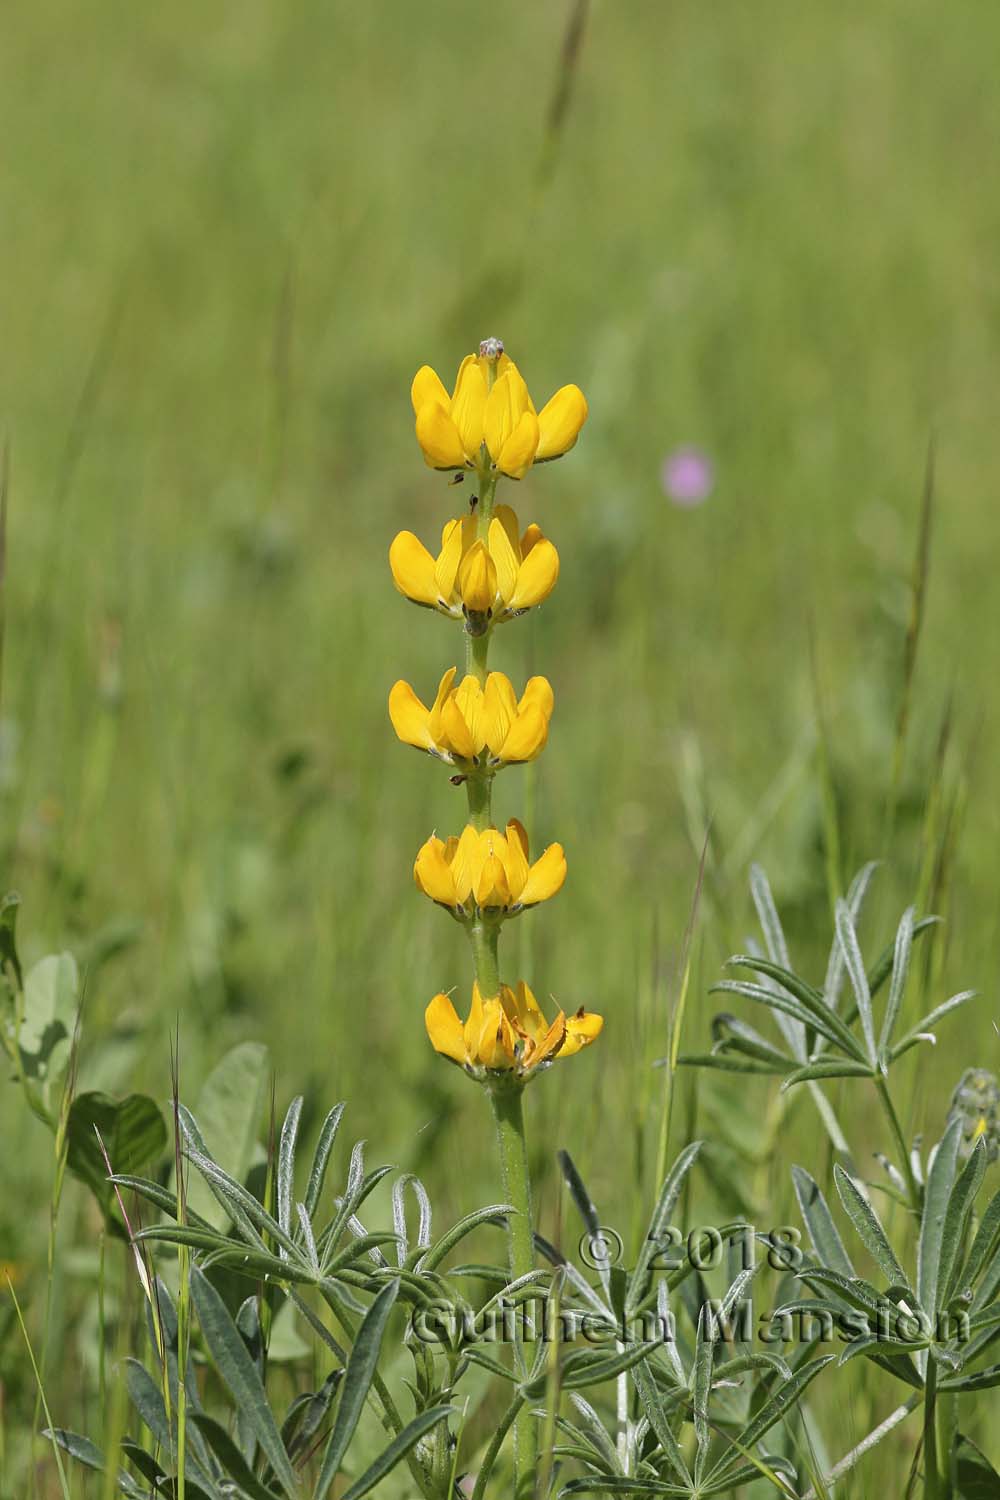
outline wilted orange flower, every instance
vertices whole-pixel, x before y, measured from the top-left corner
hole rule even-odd
[[[471,1007],[467,1021],[461,1021],[449,996],[438,993],[426,1008],[425,1021],[430,1040],[437,1051],[474,1073],[483,1069],[513,1071],[522,1076],[557,1058],[569,1057],[590,1044],[602,1031],[603,1018],[582,1008],[568,1018],[561,1010],[550,1024],[546,1021],[530,988],[522,981],[513,989],[503,984],[497,997],[483,999],[477,982],[473,987]]]

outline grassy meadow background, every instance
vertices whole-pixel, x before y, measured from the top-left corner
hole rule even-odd
[[[458,831],[465,801],[443,771],[395,742],[384,701],[397,675],[426,695],[462,648],[458,631],[393,592],[385,552],[403,526],[431,541],[468,496],[425,469],[413,438],[408,382],[425,360],[450,380],[461,356],[486,334],[502,335],[539,401],[569,380],[586,390],[592,414],[574,454],[506,492],[559,546],[563,576],[548,605],[497,635],[493,658],[515,678],[543,670],[556,688],[554,733],[537,769],[497,781],[499,815],[526,813],[535,839],[565,843],[571,875],[558,901],[506,931],[506,975],[607,1016],[605,1037],[528,1096],[545,1224],[556,1216],[555,1148],[569,1146],[608,1222],[630,1231],[641,1187],[648,1202],[667,1011],[706,828],[712,822],[685,1041],[700,1050],[708,1037],[709,983],[754,925],[746,878],[752,860],[766,865],[801,967],[820,978],[830,936],[830,886],[870,857],[885,860],[865,936],[877,948],[920,888],[949,919],[934,954],[932,999],[974,985],[984,998],[943,1027],[938,1051],[908,1058],[910,1127],[939,1133],[952,1087],[967,1065],[995,1066],[1000,850],[997,353],[1000,339],[998,15],[979,5],[896,0],[804,7],[783,1],[592,5],[561,130],[550,127],[569,6],[187,0],[158,8],[43,0],[7,13],[0,59],[0,421],[10,452],[0,793],[4,885],[22,893],[21,948],[28,959],[67,946],[88,966],[81,1085],[167,1095],[175,1029],[185,1099],[232,1042],[267,1042],[279,1104],[305,1089],[315,1110],[345,1096],[351,1137],[426,1177],[442,1220],[497,1196],[485,1101],[430,1051],[421,1016],[431,994],[470,981],[463,935],[412,888],[411,858],[430,830]],[[9,1084],[0,1089],[0,1259],[12,1262],[30,1328],[42,1319],[51,1142]],[[763,1216],[789,1216],[788,1163],[823,1159],[804,1097],[763,1180],[738,1160],[766,1112],[767,1081],[715,1082],[684,1084],[685,1121],[719,1140],[715,1162]],[[59,1421],[84,1424],[96,1222],[83,1190],[69,1188],[60,1224],[57,1363],[48,1391]],[[926,591],[902,772],[892,792],[928,445],[936,468]],[[14,1497],[34,1392],[19,1335],[0,1313],[7,1490]],[[664,456],[693,442],[716,464],[715,492],[693,511],[671,506],[659,483]],[[861,1360],[836,1378],[839,1397],[865,1384]],[[867,1117],[850,1109],[862,1149]]]

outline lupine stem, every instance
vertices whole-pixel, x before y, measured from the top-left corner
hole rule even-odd
[[[877,1076],[874,1081],[876,1090],[893,1133],[902,1162],[903,1173],[911,1209],[919,1214],[921,1207],[921,1192],[914,1174],[911,1158],[900,1123],[885,1080]]]
[[[502,1078],[490,1088],[498,1141],[504,1197],[515,1211],[508,1219],[508,1232],[511,1276],[514,1281],[533,1272],[535,1263],[530,1186],[522,1106],[523,1085],[514,1079],[508,1082]],[[537,1456],[537,1434],[531,1411],[521,1408],[514,1421],[514,1493],[517,1500],[532,1493]],[[518,1343],[518,1355],[522,1368],[522,1375],[526,1373],[523,1347]]]
[[[487,674],[487,664],[490,636],[491,632],[487,630],[483,635],[476,636],[466,633],[466,673],[475,676],[481,684],[485,682]]]
[[[520,1080],[499,1076],[489,1089],[496,1124],[504,1198],[515,1211],[508,1219],[509,1258],[512,1281],[534,1270],[533,1222],[521,1096],[524,1088]],[[537,1437],[534,1419],[521,1400],[516,1399],[494,1438],[485,1461],[491,1469],[508,1426],[514,1425],[514,1496],[528,1495],[533,1484],[537,1452]],[[478,919],[468,928],[479,992],[485,997],[498,996],[500,989],[498,950],[499,925]],[[470,824],[480,832],[489,826],[492,818],[492,775],[470,775],[466,780]],[[478,470],[477,529],[480,540],[486,542],[492,517],[497,479],[485,464]],[[485,684],[492,631],[489,627],[481,635],[466,634],[466,671]],[[520,1342],[516,1352],[523,1374],[525,1361]]]

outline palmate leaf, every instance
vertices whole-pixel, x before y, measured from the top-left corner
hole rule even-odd
[[[445,1421],[454,1409],[448,1406],[438,1406],[416,1415],[366,1470],[344,1493],[342,1500],[359,1500],[374,1489],[416,1445],[422,1437],[440,1422]]]
[[[976,1143],[951,1192],[943,1229],[939,1259],[937,1311],[945,1308],[956,1290],[961,1268],[961,1256],[974,1202],[986,1170],[988,1155],[985,1142],[980,1138]]]
[[[964,1266],[955,1285],[974,1289],[985,1266],[989,1264],[1000,1248],[1000,1189],[991,1199],[982,1217]]]
[[[917,1257],[917,1296],[921,1307],[931,1314],[938,1308],[938,1287],[946,1220],[957,1169],[957,1159],[962,1127],[961,1119],[955,1119],[946,1131],[936,1151],[927,1175]]]
[[[859,1061],[866,1059],[857,1039],[843,1020],[825,1001],[822,995],[794,972],[763,959],[745,955],[737,955],[727,961],[727,966],[743,966],[773,980],[793,997],[807,1014],[809,1025],[823,1035],[847,1055]]]
[[[392,1204],[394,1228],[398,1241],[397,1255],[398,1263],[401,1268],[408,1264],[409,1252],[409,1238],[406,1217],[405,1198],[406,1188],[410,1188],[417,1201],[419,1215],[416,1246],[418,1252],[429,1248],[431,1242],[432,1214],[430,1199],[424,1186],[418,1177],[411,1173],[406,1173],[394,1183],[392,1193]]]
[[[777,989],[750,981],[736,980],[721,980],[711,986],[710,993],[736,994],[768,1007],[778,1020],[778,1013],[792,1018],[804,1028],[808,1027],[821,1035],[832,1045],[844,1050],[838,1031],[825,1019],[819,1018],[797,1000]],[[753,968],[764,962],[747,955],[737,955],[727,961],[727,965],[740,965]],[[864,1058],[856,1041],[852,1040],[849,1055]],[[804,1050],[797,1060],[804,1065],[806,1058]],[[844,1023],[837,1018],[837,1026],[846,1030]]]
[[[823,993],[827,1004],[835,1011],[838,1007],[845,969],[843,951],[836,936],[831,947]],[[857,924],[871,881],[878,867],[878,862],[868,862],[855,876],[848,890],[846,900],[853,922]],[[873,994],[877,986],[872,978],[870,984]],[[891,963],[891,949],[889,957]]]
[[[191,1413],[191,1419],[210,1447],[223,1472],[238,1486],[241,1496],[246,1496],[246,1500],[273,1500],[280,1492],[267,1487],[255,1474],[227,1429],[205,1412],[196,1411]]]
[[[191,1294],[205,1341],[219,1372],[267,1458],[285,1495],[291,1497],[299,1494],[299,1487],[266,1396],[259,1372],[235,1323],[219,1294],[198,1268],[193,1268],[191,1275]]]
[[[708,1327],[707,1308],[703,1305],[698,1322],[694,1362],[691,1377],[691,1393],[696,1445],[694,1476],[696,1488],[700,1488],[706,1471],[711,1443],[711,1428],[709,1424],[709,1409],[715,1346]]]
[[[781,1092],[786,1092],[804,1082],[826,1080],[849,1077],[873,1077],[873,1069],[866,1063],[847,1059],[835,1060],[821,1059],[795,1070],[786,1076],[782,1083]]]
[[[299,1125],[304,1098],[300,1095],[293,1100],[285,1116],[279,1140],[276,1174],[276,1197],[279,1225],[285,1233],[291,1235],[292,1228],[291,1215],[294,1190],[294,1177],[295,1155]],[[282,1246],[282,1256],[286,1253]]]
[[[889,1061],[894,1061],[922,1041],[936,1041],[931,1028],[946,1015],[966,1004],[970,1000],[978,997],[978,991],[968,990],[956,994],[936,1007],[929,1013],[890,1050]]]
[[[281,1425],[281,1436],[291,1461],[295,1463],[308,1452],[328,1412],[343,1374],[343,1368],[335,1368],[326,1378],[317,1392],[303,1392],[294,1398]]]
[[[1000,1493],[1000,1476],[975,1444],[961,1433],[957,1433],[953,1444],[952,1461],[956,1484],[955,1500],[996,1500]]]
[[[911,905],[905,911],[898,927],[894,947],[890,988],[879,1043],[879,1054],[883,1059],[888,1056],[892,1036],[900,1011],[909,970],[913,939],[915,908]]]
[[[342,1101],[330,1110],[321,1129],[314,1156],[304,1201],[306,1210],[311,1219],[315,1214],[322,1192],[329,1160],[346,1105]]]
[[[359,1328],[345,1371],[333,1429],[325,1451],[321,1470],[314,1494],[314,1500],[324,1500],[337,1476],[360,1417],[376,1372],[378,1360],[387,1325],[401,1285],[397,1278],[386,1285],[371,1304]]]
[[[431,1246],[425,1251],[415,1252],[411,1258],[418,1269],[425,1271],[434,1271],[454,1248],[469,1234],[482,1225],[502,1225],[515,1210],[511,1205],[501,1203],[487,1206],[464,1216]]]
[[[656,1383],[645,1360],[633,1367],[631,1375],[642,1409],[659,1444],[664,1458],[682,1480],[690,1485],[691,1476],[679,1444],[663,1408]]]
[[[575,1436],[578,1443],[593,1450],[597,1467],[610,1475],[622,1475],[623,1468],[615,1443],[605,1430],[604,1424],[594,1407],[579,1392],[572,1392],[569,1399],[585,1427],[585,1432],[567,1422],[562,1429]]]
[[[885,1276],[890,1286],[910,1287],[909,1278],[899,1262],[889,1242],[882,1225],[870,1204],[861,1193],[854,1181],[838,1163],[834,1165],[834,1177],[839,1196],[860,1237]]]
[[[850,909],[845,901],[839,900],[836,907],[836,931],[844,956],[844,960],[861,1023],[868,1060],[874,1067],[877,1063],[877,1053],[871,992],[866,971]]]
[[[664,1233],[668,1226],[685,1177],[699,1153],[703,1143],[697,1140],[689,1144],[678,1156],[666,1175],[633,1271],[629,1279],[625,1300],[625,1317],[634,1314],[645,1296],[651,1263],[659,1250]]]
[[[791,1064],[787,1062],[781,1067],[764,1062],[759,1062],[737,1055],[739,1049],[733,1047],[732,1049],[713,1051],[709,1053],[680,1054],[677,1059],[679,1066],[700,1067],[741,1074],[761,1076],[771,1076],[783,1074]]]
[[[827,1355],[816,1358],[801,1366],[790,1378],[779,1385],[752,1419],[738,1435],[741,1449],[750,1451],[791,1408],[798,1403],[809,1385],[837,1356]],[[724,1481],[732,1482],[732,1472],[737,1462],[728,1454],[716,1466],[709,1477],[711,1481],[720,1484]]]
[[[106,1457],[89,1438],[63,1428],[45,1428],[40,1435],[58,1444],[61,1449],[78,1462],[90,1469],[102,1474],[106,1472]],[[144,1500],[147,1493],[123,1470],[119,1470],[116,1477],[118,1491],[129,1500]]]
[[[792,1166],[792,1177],[800,1209],[815,1252],[824,1266],[848,1278],[854,1278],[855,1272],[821,1189],[809,1173],[801,1167]]]

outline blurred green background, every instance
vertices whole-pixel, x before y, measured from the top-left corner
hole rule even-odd
[[[706,826],[713,827],[688,1016],[692,1045],[707,1037],[708,985],[753,924],[745,883],[752,859],[766,865],[802,966],[815,973],[828,943],[830,875],[882,857],[875,944],[922,883],[949,915],[933,979],[985,994],[912,1069],[912,1126],[937,1129],[963,1066],[994,1063],[999,818],[996,379],[1000,307],[996,17],[979,5],[900,0],[805,7],[785,1],[592,5],[574,63],[561,61],[571,5],[187,3],[161,8],[40,0],[7,15],[0,64],[4,157],[0,170],[0,418],[10,449],[2,756],[3,879],[23,894],[22,945],[28,958],[68,945],[91,967],[84,1022],[83,1081],[168,1094],[170,1037],[179,1032],[182,1095],[190,1097],[227,1044],[252,1036],[271,1047],[279,1102],[305,1088],[318,1105],[348,1097],[352,1135],[426,1175],[445,1214],[496,1195],[483,1099],[426,1044],[421,1011],[436,989],[469,984],[462,934],[412,889],[410,862],[428,832],[457,830],[464,802],[442,769],[395,743],[384,702],[397,675],[427,695],[463,644],[454,626],[410,607],[392,590],[385,551],[404,526],[431,541],[465,497],[422,466],[407,396],[413,370],[429,361],[449,383],[461,357],[486,334],[502,335],[539,403],[567,380],[586,390],[592,415],[575,452],[506,491],[558,544],[563,576],[546,607],[498,634],[493,660],[513,677],[544,670],[557,693],[552,738],[536,772],[507,771],[498,783],[498,814],[526,814],[535,839],[566,844],[571,876],[559,900],[507,930],[506,975],[608,1018],[600,1046],[550,1075],[529,1099],[541,1168],[569,1144],[611,1222],[631,1223],[654,1073]],[[5,1086],[0,1251],[21,1263],[28,1305],[40,1292],[50,1142]],[[926,461],[934,439],[936,470],[928,583],[902,774],[891,791]],[[672,506],[660,482],[664,456],[688,443],[711,455],[716,488],[698,509]],[[816,736],[819,679],[840,850],[831,852]],[[750,1115],[764,1110],[765,1084],[742,1090]]]

